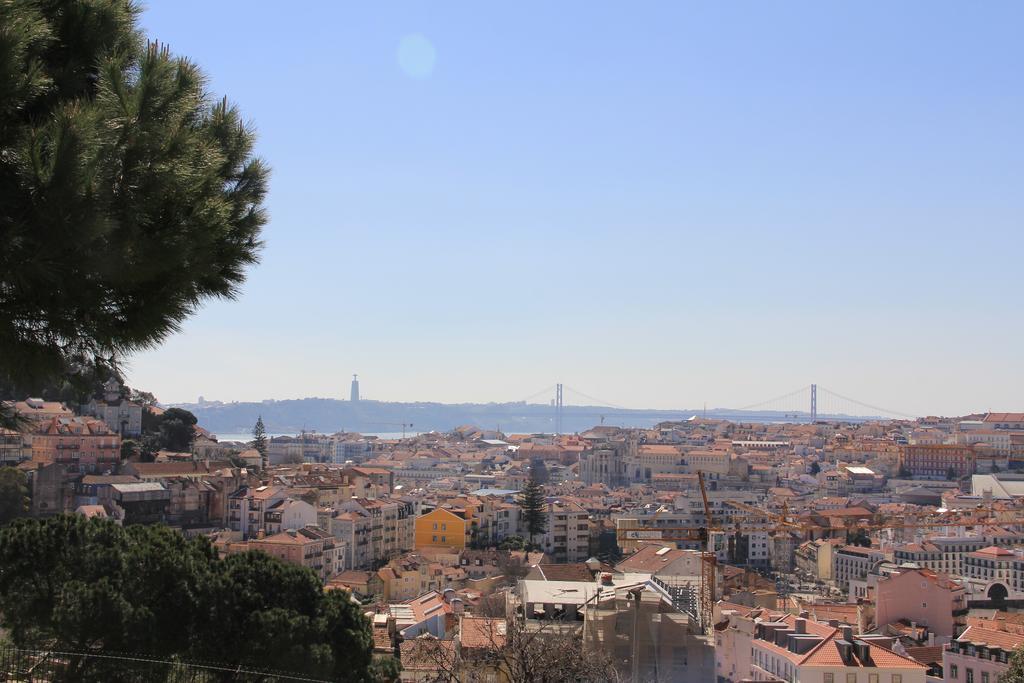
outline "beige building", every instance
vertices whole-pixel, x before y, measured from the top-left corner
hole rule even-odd
[[[827,624],[811,620],[807,612],[796,615],[773,614],[765,610],[742,612],[738,610],[721,610],[722,620],[716,627],[715,668],[718,681],[733,682],[754,680],[799,683],[925,683],[927,667],[890,649],[894,646],[893,638],[855,637],[853,628],[834,622]]]

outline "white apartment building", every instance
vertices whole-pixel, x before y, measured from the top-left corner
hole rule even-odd
[[[576,503],[556,501],[548,504],[547,527],[544,536],[538,539],[547,554],[556,562],[581,562],[587,560],[590,554],[589,541],[590,537],[589,514],[584,508]]]
[[[878,563],[885,559],[885,555],[881,550],[850,545],[837,547],[832,554],[832,580],[840,590],[850,592],[850,581],[864,581],[871,570]]]

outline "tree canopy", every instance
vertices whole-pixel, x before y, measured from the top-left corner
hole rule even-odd
[[[228,665],[289,671],[350,682],[375,680],[371,667],[373,645],[367,620],[346,591],[324,591],[314,573],[258,552],[236,554],[221,560],[206,538],[187,539],[165,526],[119,526],[111,521],[59,515],[46,521],[19,519],[0,530],[0,621],[16,646],[58,648],[75,652],[103,651],[143,653],[156,657],[211,661]],[[79,666],[103,666],[83,660]]]
[[[1007,669],[998,679],[998,683],[1024,683],[1024,648],[1019,648],[1014,651],[1009,660],[1009,664]]]
[[[91,364],[114,368],[123,354],[155,345],[171,333],[209,297],[233,297],[244,279],[246,268],[258,260],[268,169],[253,153],[254,133],[234,105],[208,96],[205,76],[194,63],[145,38],[137,25],[141,8],[132,0],[16,0],[0,3],[0,245],[0,381],[28,387],[77,373]]]
[[[529,537],[530,544],[532,547],[536,535],[545,533],[547,520],[546,513],[546,501],[543,487],[537,479],[535,472],[531,467],[530,478],[520,493],[518,504],[521,510],[521,518]]]
[[[25,515],[29,508],[28,488],[25,474],[14,467],[5,466],[0,468],[0,524],[5,524],[18,517]]]

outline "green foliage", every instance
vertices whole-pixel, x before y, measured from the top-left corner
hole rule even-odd
[[[398,682],[402,668],[400,662],[394,656],[379,656],[374,658],[370,666],[370,675],[372,680],[382,683],[393,683]]]
[[[25,515],[29,508],[29,497],[26,477],[24,473],[13,467],[0,467],[0,525],[6,524],[16,518]]]
[[[141,405],[145,408],[156,406],[157,402],[155,395],[150,392],[134,389],[129,390],[129,400],[133,402]]]
[[[225,665],[293,671],[352,683],[376,680],[370,669],[373,645],[367,620],[346,591],[324,592],[312,571],[284,563],[263,553],[242,553],[219,560],[211,544],[204,538],[188,539],[164,526],[119,526],[108,520],[88,520],[79,516],[60,516],[44,520],[18,520],[0,530],[0,618],[15,645],[82,651],[135,652],[157,657],[215,661]],[[101,672],[93,671],[83,680],[101,680]]]
[[[136,441],[129,439],[123,439],[121,446],[121,460],[126,461],[138,456],[140,452],[140,445]]]
[[[1024,648],[1018,648],[1012,654],[1009,660],[1008,668],[998,679],[998,683],[1024,683]]]
[[[817,461],[813,461],[809,467],[809,475],[815,476],[820,473],[821,469],[819,464]]]
[[[847,544],[866,548],[871,547],[872,543],[870,537],[865,529],[859,528],[854,531],[847,531]]]
[[[210,297],[234,297],[248,267],[258,260],[268,169],[252,154],[254,134],[233,105],[208,98],[205,75],[189,60],[172,55],[166,47],[147,43],[137,24],[141,6],[130,0],[13,0],[0,3],[0,245],[0,381],[23,387],[77,374],[82,367],[115,368],[120,356],[159,343]]]
[[[955,480],[957,477],[955,469],[951,465],[946,472],[946,480],[951,481]]]
[[[547,518],[546,512],[547,508],[543,486],[537,480],[532,469],[529,481],[520,493],[518,504],[521,510],[521,519],[529,536],[530,545],[533,545],[535,536],[539,534],[545,534]]]
[[[531,460],[530,469],[530,478],[536,481],[538,484],[543,485],[549,483],[550,475],[546,464],[542,458],[535,458]]]
[[[517,535],[515,536],[509,536],[502,540],[498,547],[499,550],[505,550],[509,551],[514,550],[525,550],[527,545],[526,540]]]
[[[194,427],[197,423],[197,418],[189,411],[178,408],[170,408],[160,414],[155,414],[148,410],[144,410],[143,429],[143,452],[146,460],[150,459],[158,450],[167,450],[177,452],[190,452],[195,436]]]
[[[262,420],[262,416],[258,416],[257,420],[254,426],[253,433],[253,448],[259,452],[261,457],[261,469],[266,470],[268,465],[267,458],[267,453],[266,434],[264,424]]]

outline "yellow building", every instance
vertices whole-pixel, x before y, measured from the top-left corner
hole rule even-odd
[[[420,516],[415,520],[415,548],[419,549],[432,546],[462,549],[466,547],[466,541],[468,534],[468,524],[466,519],[453,511],[443,508],[439,508]]]

